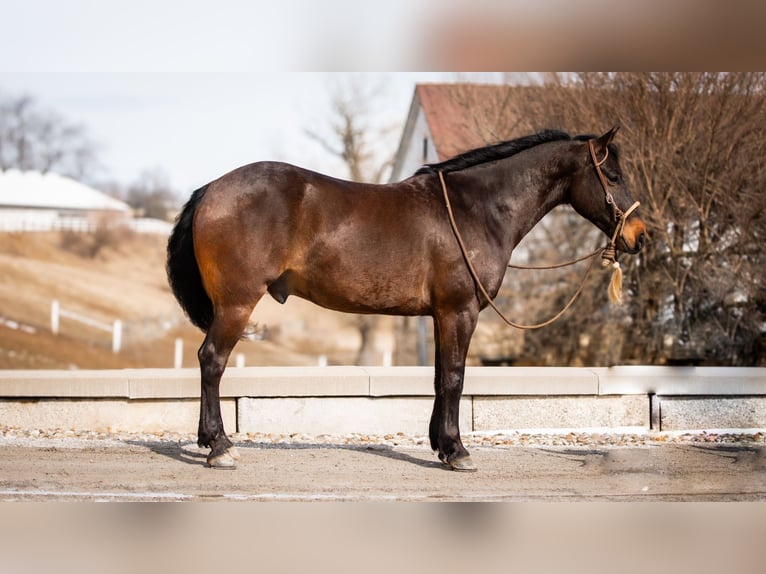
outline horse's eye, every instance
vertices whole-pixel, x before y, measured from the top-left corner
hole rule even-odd
[[[612,185],[618,185],[621,181],[621,177],[618,175],[609,174],[605,174],[607,179],[608,183]]]

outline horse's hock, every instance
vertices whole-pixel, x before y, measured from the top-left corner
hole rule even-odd
[[[637,366],[608,368],[468,367],[460,412],[462,432],[486,432],[510,430],[595,429],[606,431],[668,431],[766,428],[766,369],[754,368]],[[433,369],[429,367],[256,367],[229,369],[221,388],[223,418],[227,429],[241,433],[293,434],[346,434],[353,433],[426,435],[433,398]],[[195,432],[198,421],[199,395],[198,369],[140,369],[101,371],[0,371],[0,422],[8,427],[106,432]]]

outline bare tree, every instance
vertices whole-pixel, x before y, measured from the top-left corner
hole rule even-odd
[[[177,209],[178,198],[172,190],[166,174],[159,167],[149,170],[145,170],[136,181],[129,185],[125,194],[125,201],[143,217],[165,220],[171,219],[173,212]]]
[[[389,141],[397,126],[380,124],[374,116],[373,111],[377,101],[381,99],[383,93],[380,88],[373,87],[352,78],[347,84],[337,84],[330,89],[330,100],[331,111],[327,127],[321,130],[306,129],[306,134],[332,156],[341,160],[348,170],[348,178],[355,182],[378,183],[383,182],[393,162],[393,146],[382,147],[379,143]]]
[[[85,178],[96,164],[95,153],[83,127],[69,122],[53,112],[41,109],[33,98],[24,96],[14,98],[0,94],[0,169],[36,170],[45,173],[52,171],[78,179]]]
[[[766,235],[766,102],[766,73],[584,73],[547,75],[543,86],[511,87],[473,98],[470,85],[457,96],[464,104],[465,120],[488,143],[549,127],[573,133],[599,133],[617,123],[623,128],[618,137],[624,172],[636,196],[642,201],[641,213],[650,230],[651,242],[638,256],[622,256],[628,302],[620,308],[605,303],[608,274],[594,273],[577,304],[561,320],[543,330],[525,333],[520,360],[527,363],[608,365],[620,362],[662,363],[703,361],[715,364],[753,365],[765,363],[766,311],[763,240]],[[509,271],[499,297],[501,305],[523,322],[538,321],[560,308],[576,287],[584,270],[578,269],[539,272]],[[549,263],[575,257],[596,248],[604,238],[571,210],[561,209],[537,226],[516,256],[526,253],[530,264]],[[496,323],[497,338],[508,334]]]
[[[381,183],[385,178],[393,163],[393,145],[383,149],[377,144],[390,138],[394,131],[394,126],[380,125],[374,121],[372,112],[374,104],[381,97],[381,91],[359,82],[353,80],[345,86],[337,85],[331,90],[331,112],[327,131],[306,130],[307,135],[331,155],[341,160],[348,169],[348,176],[352,181],[371,183]],[[352,315],[349,321],[358,329],[361,341],[355,362],[360,365],[375,364],[375,332],[378,325],[378,317],[370,315]]]
[[[642,202],[641,212],[650,230],[651,242],[640,255],[624,258],[629,305],[621,309],[608,308],[591,299],[586,310],[568,321],[589,341],[588,363],[691,361],[704,361],[720,364],[758,364],[764,361],[762,345],[766,303],[763,239],[766,234],[766,165],[766,73],[586,73],[548,77],[544,97],[536,103],[534,112],[521,110],[529,125],[543,123],[577,132],[601,131],[615,122],[623,127],[618,140],[623,152],[622,165],[631,186]]]

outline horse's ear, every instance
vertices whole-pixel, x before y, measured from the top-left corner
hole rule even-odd
[[[609,143],[611,143],[616,133],[619,129],[619,125],[615,125],[613,128],[601,136],[596,140],[596,147],[601,150],[605,149]]]

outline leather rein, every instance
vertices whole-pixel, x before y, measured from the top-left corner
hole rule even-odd
[[[635,201],[628,210],[622,211],[617,205],[608,189],[609,184],[601,168],[608,157],[609,152],[607,146],[605,156],[599,161],[596,156],[593,140],[589,140],[588,145],[591,158],[605,194],[606,203],[611,205],[617,226],[607,246],[596,250],[587,255],[568,262],[549,266],[535,267],[521,266],[509,264],[508,267],[519,269],[551,269],[569,266],[582,261],[593,258],[600,253],[602,258],[602,266],[606,267],[610,265],[615,269],[610,289],[610,296],[612,296],[615,280],[619,274],[620,292],[622,276],[619,263],[616,258],[616,241],[622,234],[626,220],[635,209],[639,206],[641,202]],[[456,223],[444,177],[443,172],[438,172],[451,226],[476,287],[491,307],[505,323],[514,328],[525,330],[537,329],[550,325],[564,315],[581,293],[593,267],[594,259],[587,268],[578,288],[561,310],[549,319],[543,322],[530,325],[517,323],[507,318],[497,306],[484,287],[472,263],[465,245]],[[613,299],[621,302],[621,294],[616,294]]]

